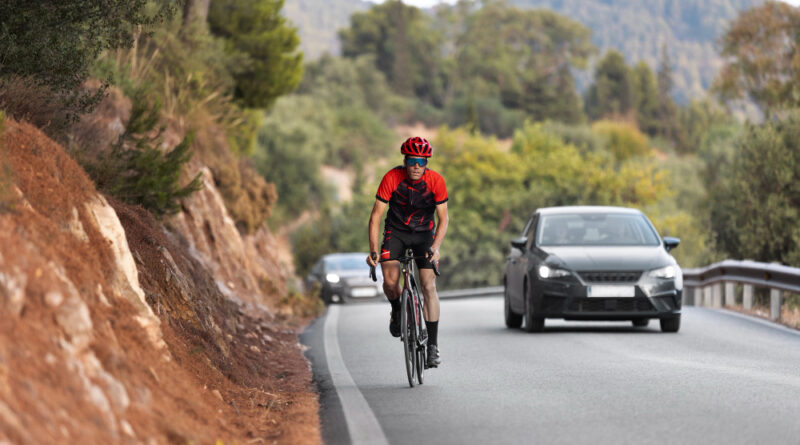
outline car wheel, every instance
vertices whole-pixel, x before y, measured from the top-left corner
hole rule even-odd
[[[539,317],[534,314],[532,298],[528,289],[527,281],[524,287],[525,315],[525,330],[528,332],[539,332],[543,331],[545,325],[545,321],[544,317]]]
[[[678,332],[680,328],[680,320],[681,318],[679,314],[678,316],[669,318],[664,318],[660,320],[660,325],[662,332],[669,332],[671,333]]]
[[[519,328],[522,324],[522,315],[520,314],[514,313],[510,306],[510,298],[508,294],[508,287],[506,286],[504,290],[504,307],[505,323],[508,328]]]
[[[649,323],[649,319],[647,318],[638,318],[632,320],[632,323],[634,327],[647,327]]]

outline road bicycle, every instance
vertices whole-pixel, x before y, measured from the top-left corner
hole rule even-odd
[[[415,383],[423,384],[423,372],[427,358],[427,342],[428,338],[426,326],[423,318],[424,296],[418,289],[414,267],[414,260],[427,258],[423,256],[413,256],[412,249],[407,249],[406,255],[393,258],[382,259],[378,262],[397,261],[401,263],[403,278],[403,286],[400,298],[401,310],[401,337],[404,347],[404,357],[408,380],[410,387],[414,387]],[[370,275],[373,281],[377,281],[374,267],[370,267]],[[439,277],[438,265],[434,263],[434,273]]]

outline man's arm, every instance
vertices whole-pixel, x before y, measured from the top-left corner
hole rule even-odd
[[[376,199],[370,216],[368,229],[369,237],[369,244],[370,252],[378,252],[379,246],[379,242],[380,220],[388,204],[380,200]],[[367,263],[371,266],[376,266],[376,260],[372,260],[371,255],[367,259]]]
[[[436,213],[438,221],[435,237],[431,248],[434,252],[431,261],[439,261],[439,248],[441,245],[445,236],[449,223],[449,219],[447,203],[445,202],[436,206]]]

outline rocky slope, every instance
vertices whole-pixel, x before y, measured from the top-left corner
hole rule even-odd
[[[0,141],[0,427],[0,443],[216,443],[319,443],[317,400],[312,387],[310,370],[297,342],[297,323],[287,304],[287,280],[293,273],[283,254],[275,252],[276,241],[265,227],[250,236],[241,236],[231,220],[207,168],[197,163],[191,167],[203,172],[206,187],[184,203],[184,211],[165,221],[157,221],[142,209],[109,200],[98,193],[81,168],[59,146],[30,125],[6,120]],[[109,128],[120,127],[118,118],[96,122]]]

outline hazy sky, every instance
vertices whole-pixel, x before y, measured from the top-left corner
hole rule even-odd
[[[407,4],[413,5],[419,7],[429,7],[441,2],[453,4],[457,0],[402,0]],[[785,2],[796,6],[800,5],[800,0],[784,0]],[[377,3],[382,3],[384,0],[368,0]]]

